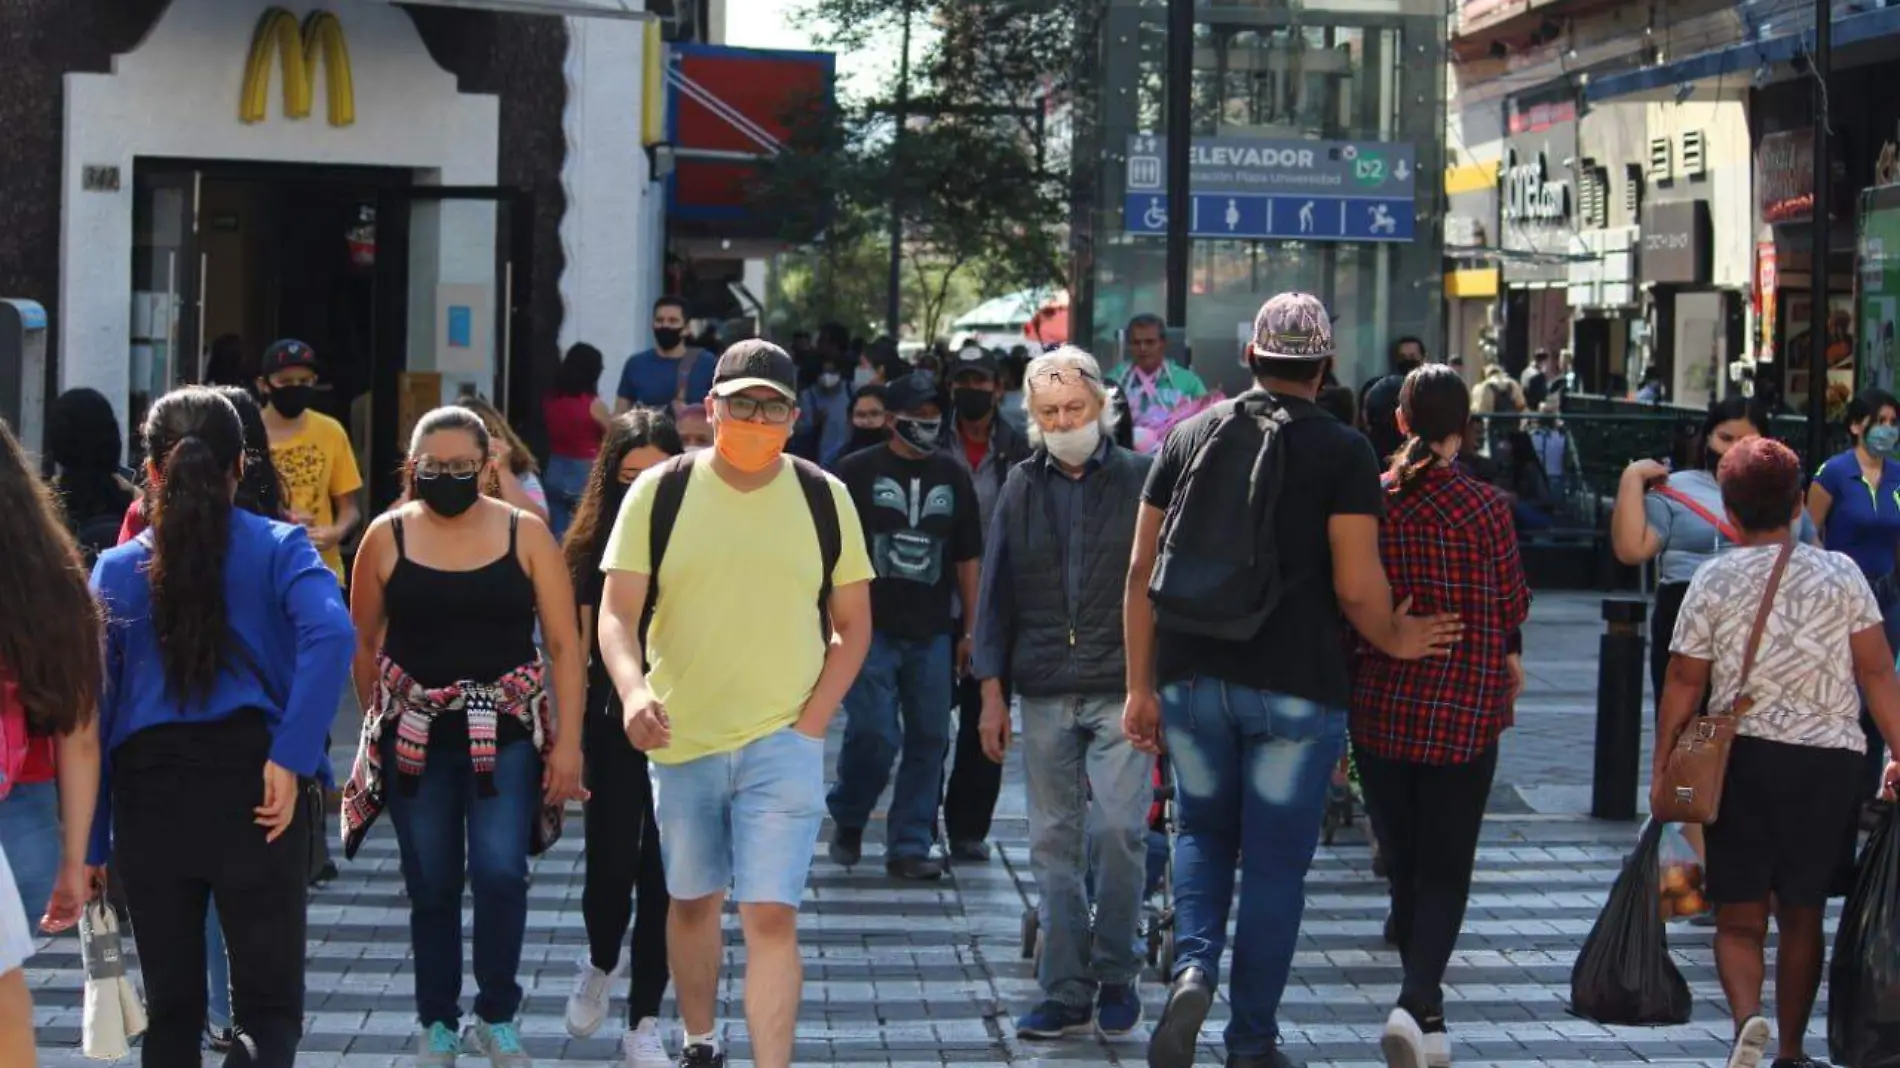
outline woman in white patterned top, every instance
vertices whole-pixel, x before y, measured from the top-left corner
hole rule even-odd
[[[1727,709],[1743,696],[1751,699],[1731,751],[1718,819],[1706,828],[1706,894],[1717,912],[1716,967],[1737,1028],[1728,1068],[1758,1068],[1772,1032],[1761,1014],[1765,942],[1771,910],[1778,930],[1776,996],[1779,1044],[1774,1068],[1807,1068],[1803,1039],[1819,985],[1824,957],[1822,922],[1828,898],[1840,894],[1853,859],[1857,814],[1867,792],[1857,771],[1867,744],[1859,723],[1861,690],[1885,739],[1900,740],[1900,689],[1878,606],[1864,577],[1850,558],[1805,544],[1793,547],[1770,608],[1744,693],[1741,674],[1758,608],[1802,506],[1800,462],[1790,448],[1770,438],[1750,438],[1729,448],[1717,472],[1722,502],[1739,547],[1712,557],[1694,573],[1675,628],[1661,705],[1651,805],[1659,799],[1666,756],[1696,715],[1706,685],[1711,709]],[[1900,765],[1888,765],[1885,781],[1892,782]]]

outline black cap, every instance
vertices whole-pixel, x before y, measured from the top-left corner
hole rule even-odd
[[[307,343],[293,339],[283,339],[273,343],[264,352],[261,363],[263,377],[294,368],[308,368],[314,371],[320,369],[320,364],[313,350]]]
[[[998,370],[995,358],[988,350],[978,345],[972,344],[963,347],[949,361],[944,374],[953,381],[966,374],[977,373],[992,381],[996,379]]]
[[[795,362],[782,348],[761,339],[746,339],[731,345],[718,360],[715,371],[712,392],[715,397],[727,397],[749,388],[764,387],[776,390],[788,400],[797,401],[797,370]]]
[[[888,411],[896,413],[913,412],[929,404],[938,404],[940,400],[935,377],[924,371],[914,371],[889,383],[884,387],[886,407]]]

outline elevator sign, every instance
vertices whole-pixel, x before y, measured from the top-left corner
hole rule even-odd
[[[1408,242],[1415,234],[1416,159],[1409,143],[1222,137],[1195,138],[1190,150],[1190,182],[1194,212],[1190,234],[1210,238]],[[1124,231],[1135,236],[1165,233],[1167,138],[1137,133],[1127,143]]]

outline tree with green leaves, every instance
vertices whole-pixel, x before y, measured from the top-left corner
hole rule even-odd
[[[829,111],[807,110],[786,151],[764,173],[755,200],[796,242],[823,235],[806,256],[814,279],[825,275],[824,257],[848,259],[856,271],[868,266],[865,246],[887,241],[894,214],[901,235],[904,317],[926,340],[937,336],[964,291],[986,296],[1017,288],[1061,288],[1069,283],[1068,221],[1076,192],[1093,188],[1093,169],[1076,167],[1076,159],[1096,157],[1073,132],[1084,126],[1091,63],[1095,3],[1065,0],[811,0],[805,16],[830,48],[847,53],[899,32],[905,18],[935,30],[914,56],[908,88],[899,84],[895,70],[868,101],[845,101]],[[878,293],[888,287],[879,270]]]

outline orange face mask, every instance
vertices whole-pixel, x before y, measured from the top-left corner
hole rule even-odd
[[[789,438],[790,426],[768,424],[738,420],[725,420],[716,424],[715,447],[719,456],[741,472],[757,474],[777,463]]]

